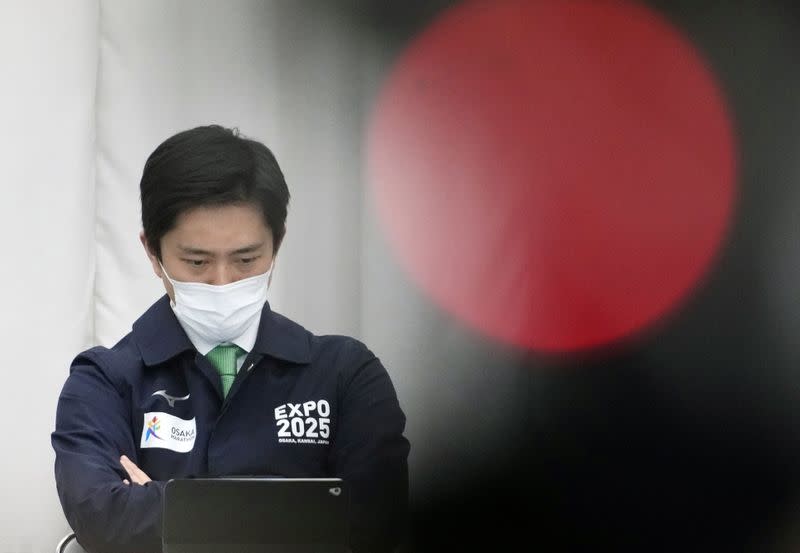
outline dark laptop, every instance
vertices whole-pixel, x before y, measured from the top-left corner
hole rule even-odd
[[[348,549],[349,521],[349,492],[344,480],[333,478],[311,479],[252,478],[181,479],[169,480],[164,489],[163,532],[163,553],[347,553]]]

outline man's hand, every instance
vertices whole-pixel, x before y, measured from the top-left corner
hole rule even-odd
[[[119,459],[122,466],[126,471],[130,479],[130,480],[124,478],[123,483],[129,486],[131,482],[135,484],[143,485],[146,483],[151,481],[151,478],[144,472],[126,456],[124,455]]]

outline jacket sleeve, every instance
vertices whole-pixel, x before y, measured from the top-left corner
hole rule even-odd
[[[388,373],[379,360],[361,344],[357,343],[355,355],[349,358],[353,363],[354,371],[349,371],[341,395],[336,435],[330,459],[334,474],[348,482],[351,494],[351,548],[356,553],[378,553],[392,550],[404,539],[408,521],[408,471],[407,460],[410,446],[403,434],[406,420]]]
[[[50,438],[55,452],[55,476],[58,493],[65,515],[79,542],[90,553],[153,553],[161,551],[161,501],[164,483],[152,482],[145,485],[125,485],[122,481],[126,475],[118,460],[123,453],[137,463],[136,450],[130,419],[129,392],[120,384],[115,385],[103,370],[88,357],[78,357],[73,365],[58,402],[55,429]]]

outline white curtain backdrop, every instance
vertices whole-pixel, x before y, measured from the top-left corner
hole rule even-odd
[[[52,451],[49,442],[58,395],[71,357],[93,340],[92,332],[95,261],[95,95],[98,60],[98,1],[50,1],[3,3],[0,14],[0,68],[3,74],[0,89],[0,162],[3,171],[0,192],[0,235],[2,239],[2,272],[0,276],[0,337],[3,354],[3,399],[0,403],[0,550],[5,553],[50,551],[66,528],[54,488]]]

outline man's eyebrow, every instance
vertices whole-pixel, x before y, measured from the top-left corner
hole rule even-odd
[[[178,245],[178,249],[185,254],[192,255],[215,256],[215,253],[207,250],[190,246]],[[260,250],[264,246],[264,242],[259,242],[239,248],[228,253],[228,255],[238,255],[250,253]]]
[[[213,252],[189,246],[178,245],[178,249],[183,253],[191,255],[197,255],[214,256]]]
[[[264,246],[264,242],[256,243],[231,251],[231,255],[236,255],[250,253],[254,252],[260,249]]]

